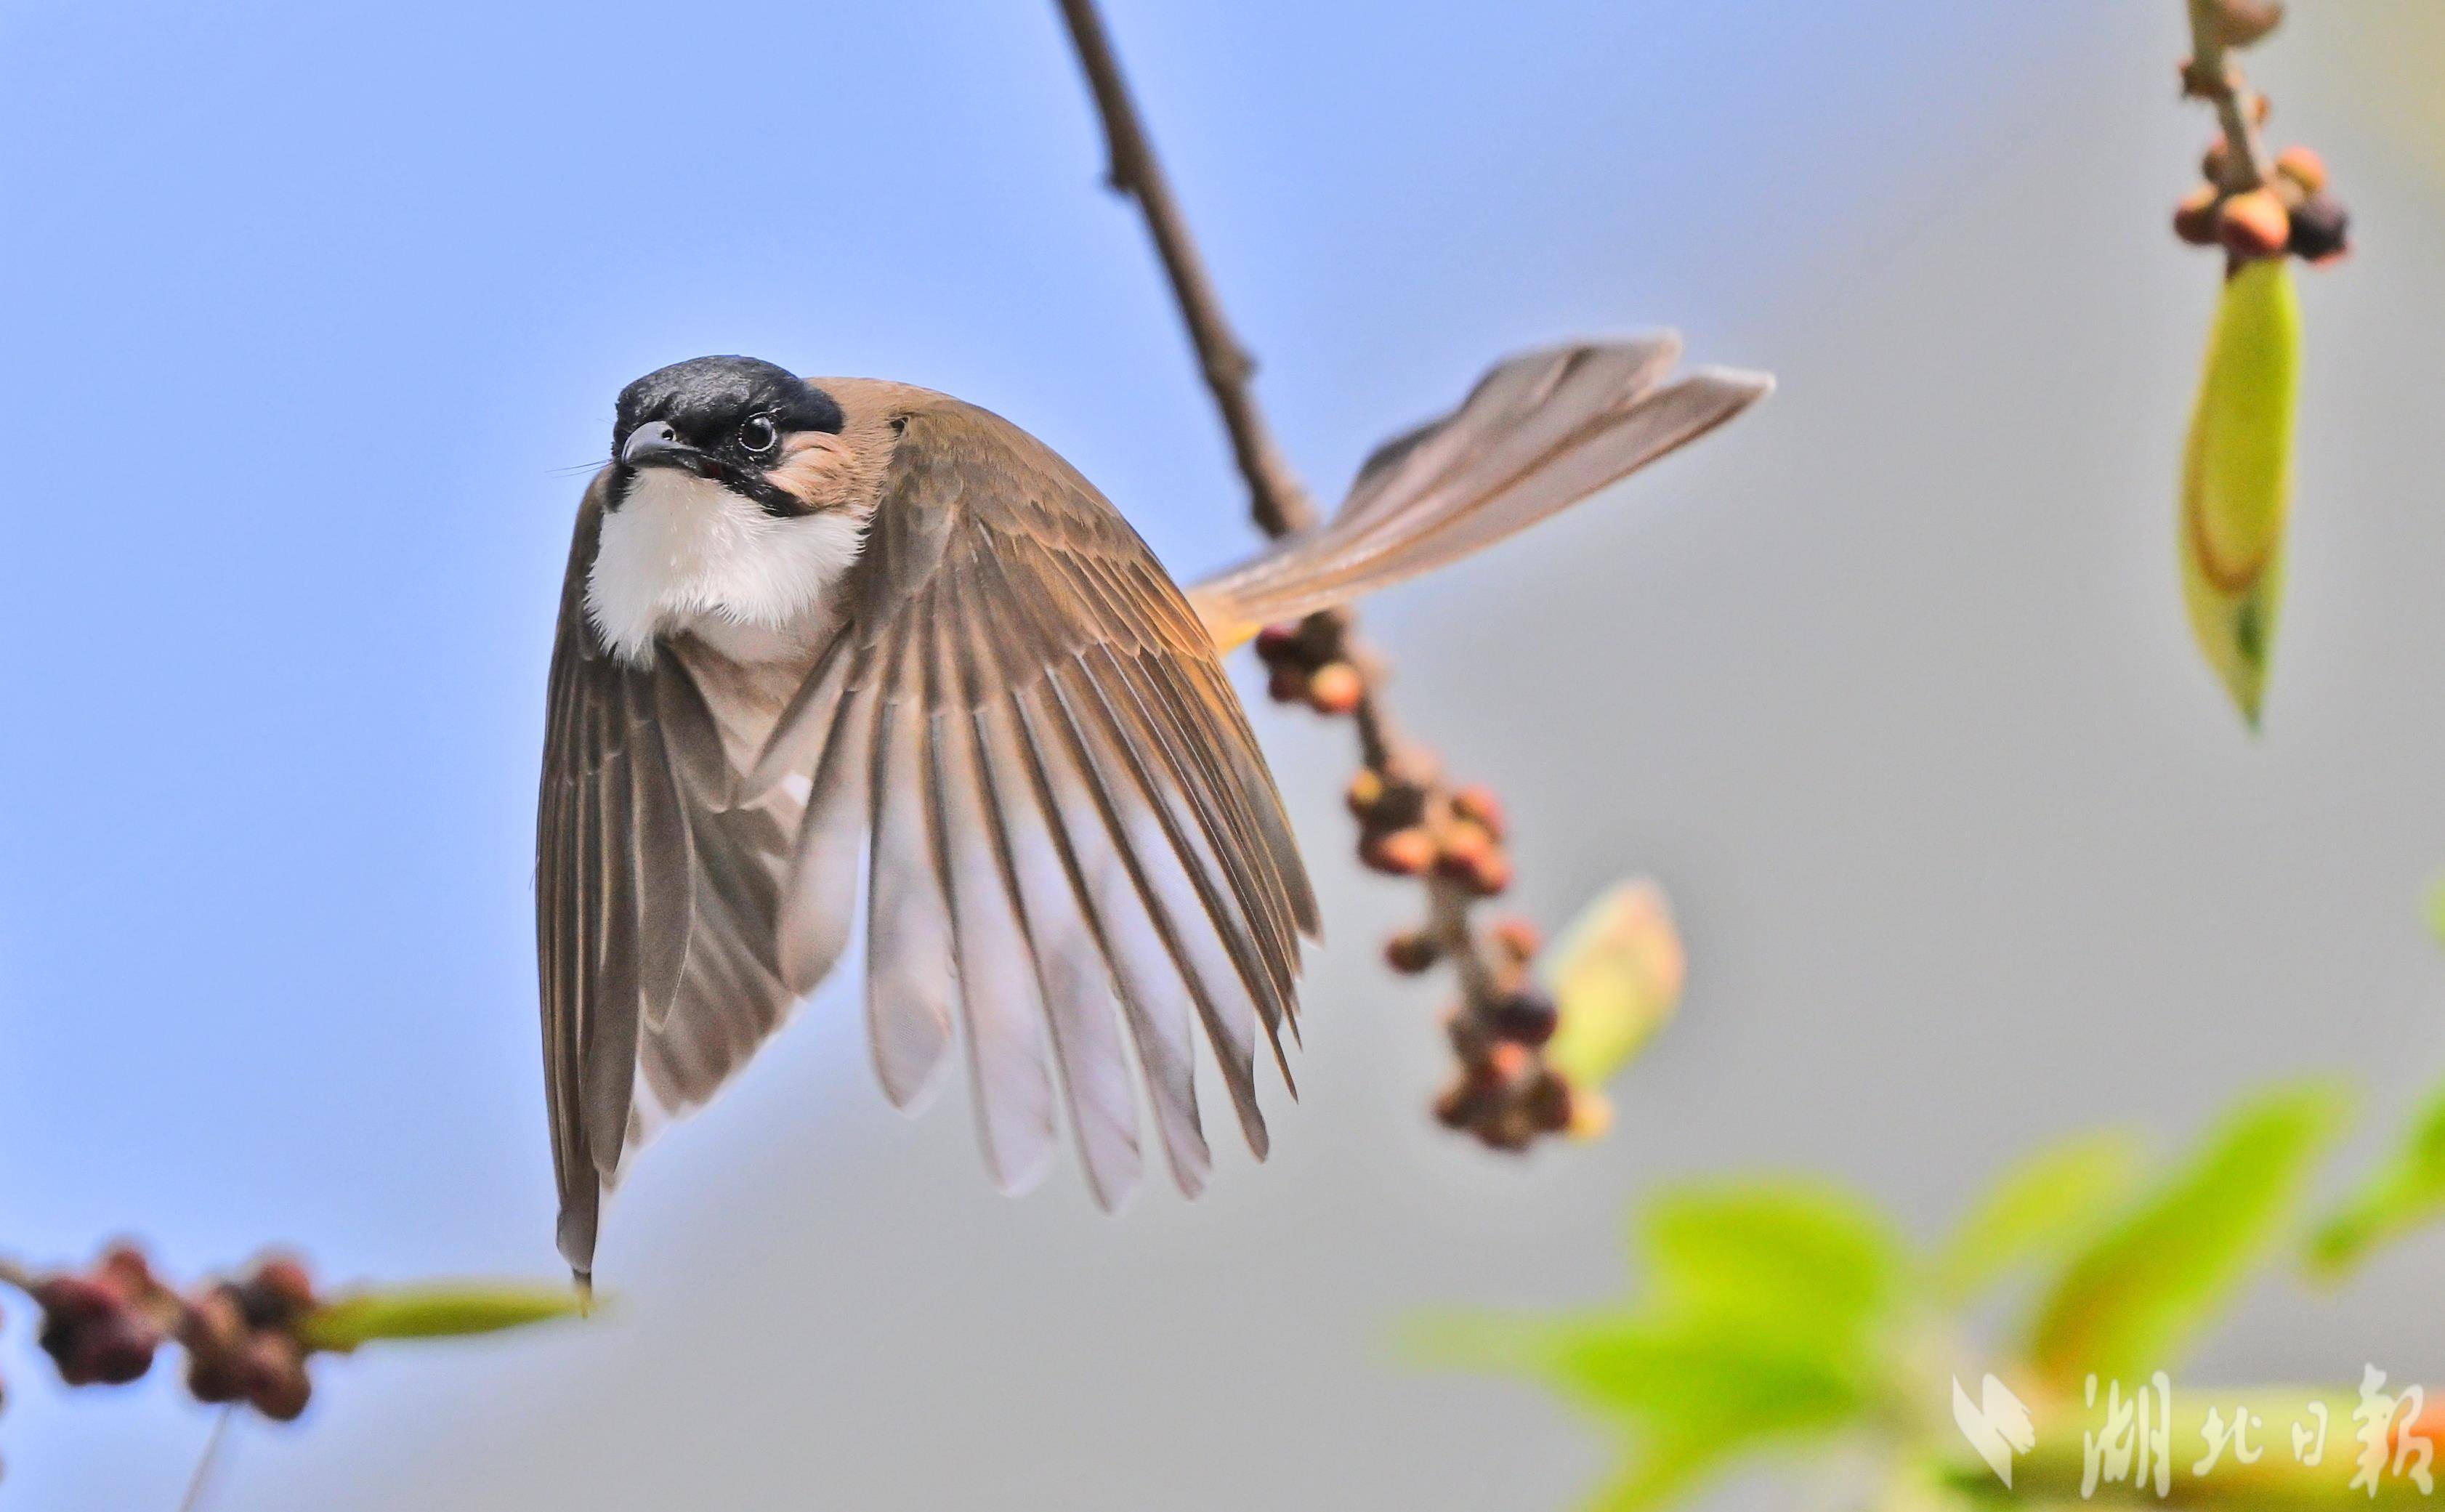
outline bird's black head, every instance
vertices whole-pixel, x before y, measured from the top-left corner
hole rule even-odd
[[[838,434],[845,424],[841,408],[831,397],[776,364],[739,356],[707,356],[664,366],[630,383],[618,398],[612,443],[615,469],[614,509],[641,469],[671,468],[722,484],[776,514],[804,513],[807,501],[768,476],[781,466],[792,438],[812,432]]]

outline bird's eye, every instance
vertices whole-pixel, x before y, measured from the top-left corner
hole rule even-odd
[[[739,439],[746,451],[753,455],[761,456],[770,454],[777,444],[779,439],[776,426],[769,416],[759,414],[749,418],[740,427]]]

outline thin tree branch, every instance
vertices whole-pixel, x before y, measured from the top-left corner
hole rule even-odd
[[[1133,199],[1142,211],[1187,327],[1204,378],[1222,416],[1239,469],[1250,489],[1251,513],[1261,530],[1277,537],[1312,528],[1319,518],[1313,501],[1287,464],[1249,388],[1256,365],[1229,327],[1217,293],[1133,104],[1101,18],[1092,0],[1058,0],[1088,78],[1107,137],[1109,186]]]
[[[1387,665],[1356,634],[1356,617],[1346,608],[1311,615],[1296,631],[1270,632],[1258,645],[1276,672],[1276,698],[1309,701],[1321,712],[1351,716],[1365,769],[1351,796],[1360,820],[1360,855],[1380,871],[1424,876],[1427,890],[1425,925],[1387,948],[1397,969],[1416,971],[1447,960],[1453,966],[1463,998],[1446,1029],[1461,1074],[1437,1104],[1438,1117],[1499,1148],[1520,1148],[1570,1124],[1570,1092],[1537,1049],[1552,1031],[1553,1010],[1531,987],[1522,942],[1534,933],[1515,927],[1500,941],[1473,925],[1471,904],[1504,890],[1511,873],[1494,804],[1480,789],[1471,804],[1440,778],[1431,752],[1403,738],[1384,700]],[[1156,247],[1249,495],[1255,524],[1278,538],[1315,526],[1319,512],[1282,455],[1252,390],[1255,364],[1234,332],[1131,97],[1095,0],[1057,0],[1093,97],[1106,140],[1109,185],[1136,203]],[[1332,671],[1339,690],[1328,696],[1319,671]]]
[[[2254,117],[2258,108],[2230,58],[2233,37],[2230,0],[2188,0],[2187,8],[2193,52],[2183,76],[2188,92],[2212,104],[2226,141],[2218,188],[2228,194],[2246,193],[2265,186],[2271,169],[2258,137]]]

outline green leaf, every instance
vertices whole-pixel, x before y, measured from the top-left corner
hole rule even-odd
[[[1717,1315],[1664,1313],[1645,1299],[1630,1310],[1550,1319],[1471,1316],[1435,1319],[1410,1333],[1415,1354],[1431,1363],[1540,1379],[1566,1399],[1614,1428],[1624,1440],[1624,1467],[1600,1504],[1627,1510],[1658,1505],[1746,1450],[1832,1434],[1874,1412],[1884,1376],[1878,1356],[1859,1340],[1804,1329],[1782,1335],[1766,1320]]]
[[[1593,1134],[1604,1127],[1599,1088],[1633,1057],[1674,1015],[1685,980],[1686,958],[1663,893],[1651,882],[1635,879],[1614,886],[1581,911],[1547,955],[1543,980],[1559,1012],[1556,1033],[1545,1048],[1546,1060],[1572,1084],[1575,1108],[1588,1109],[1591,1115],[1574,1124],[1577,1131]]]
[[[2347,1099],[2328,1084],[2298,1084],[2262,1094],[2232,1111],[2186,1166],[2138,1202],[2074,1257],[2043,1301],[2031,1331],[2026,1354],[2033,1369],[2055,1389],[2077,1393],[2086,1374],[2130,1380],[2174,1366],[2174,1356],[2278,1238],[2320,1151],[2342,1121]]]
[[[2108,1130],[2079,1137],[2047,1148],[2008,1169],[1953,1232],[1932,1263],[1932,1283],[1947,1301],[1961,1302],[2022,1265],[2054,1256],[2102,1225],[2135,1184],[2140,1165],[2135,1139],[2125,1131]]]
[[[2253,729],[2258,721],[2281,599],[2301,332],[2299,313],[2287,266],[2281,258],[2248,263],[2224,284],[2184,453],[2179,528],[2183,590],[2197,643]]]
[[[1798,1179],[1758,1180],[1686,1188],[1652,1200],[1640,1225],[1659,1309],[1748,1319],[1762,1330],[1850,1330],[1873,1322],[1892,1300],[1902,1273],[1902,1245],[1879,1215],[1855,1195],[1832,1185]]]
[[[1629,1438],[1624,1472],[1599,1504],[1627,1511],[1664,1503],[1745,1452],[1832,1435],[1873,1411],[1877,1381],[1863,1369],[1865,1361],[1838,1359],[1801,1347],[1779,1347],[1766,1336],[1732,1332],[1715,1335],[1693,1329],[1658,1329],[1584,1341],[1564,1362],[1582,1402],[1635,1427]]]
[[[483,1335],[579,1315],[585,1308],[581,1297],[569,1288],[518,1283],[442,1283],[362,1292],[336,1298],[308,1314],[300,1326],[300,1339],[311,1350],[345,1352],[377,1340],[448,1338]]]
[[[2309,1245],[2308,1263],[2313,1273],[2329,1278],[2340,1277],[2368,1259],[2379,1247],[2445,1215],[2445,1086],[2431,1092],[2393,1155],[2374,1172],[2319,1226]]]
[[[1614,1427],[1626,1440],[1626,1465],[1599,1501],[1616,1512],[1641,1512],[1675,1496],[1732,1458],[1757,1447],[1831,1434],[1879,1411],[1893,1372],[1883,1325],[1899,1292],[1900,1242],[1877,1214],[1849,1193],[1817,1183],[1758,1181],[1685,1189],[1650,1203],[1637,1227],[1646,1282],[1629,1305],[1610,1312],[1557,1317],[1442,1319],[1411,1333],[1423,1354],[1440,1363],[1531,1376]]]
[[[1859,1370],[1863,1357],[1855,1351],[1829,1349],[1824,1335],[1803,1333],[1785,1335],[1733,1319],[1618,1316],[1587,1317],[1551,1335],[1545,1368],[1559,1386],[1582,1403],[1610,1415],[1637,1420],[1651,1429],[1729,1437],[1740,1424],[1766,1432],[1837,1422],[1863,1409],[1870,1378]]]

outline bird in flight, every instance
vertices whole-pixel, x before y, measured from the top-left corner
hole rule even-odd
[[[831,970],[864,917],[868,1036],[886,1096],[912,1110],[939,1084],[959,1046],[990,1176],[1012,1192],[1042,1176],[1066,1121],[1095,1201],[1119,1205],[1141,1177],[1139,1085],[1175,1183],[1193,1197],[1210,1169],[1192,1073],[1202,1036],[1251,1149],[1267,1151],[1256,1075],[1259,1036],[1288,1078],[1280,1034],[1296,1024],[1301,939],[1318,935],[1317,905],[1273,781],[1219,658],[1260,626],[1320,610],[1461,559],[1574,503],[1726,421],[1771,388],[1765,376],[1709,368],[1667,381],[1680,344],[1670,335],[1530,352],[1491,369],[1455,412],[1390,440],[1365,464],[1335,518],[1184,590],[1105,496],[1044,443],[998,415],[933,391],[868,379],[807,379],[742,356],[703,357],[650,372],[619,395],[609,460],[579,506],[552,654],[538,821],[536,899],[546,1085],[559,1199],[558,1245],[582,1285],[589,1282],[603,1197],[658,1126],[710,1100]]]

